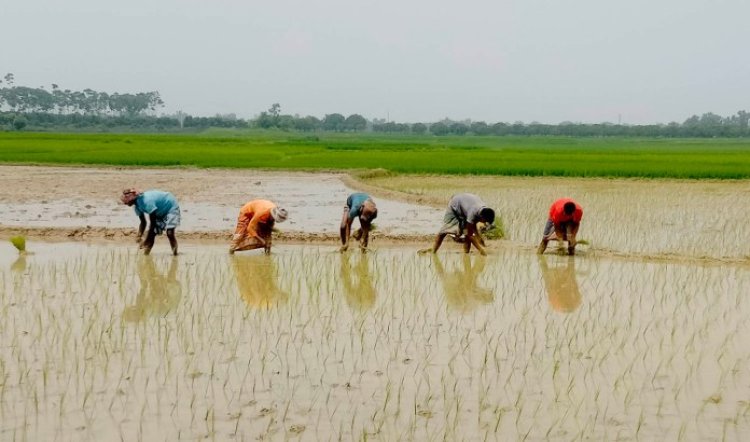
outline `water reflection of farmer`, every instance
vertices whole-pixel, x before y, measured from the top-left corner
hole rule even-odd
[[[262,309],[272,308],[275,304],[288,300],[289,295],[280,290],[277,284],[277,278],[276,265],[272,257],[265,255],[252,255],[240,256],[238,255],[231,258],[237,282],[238,289],[243,300],[251,307]]]
[[[13,291],[20,292],[24,279],[25,281],[24,274],[27,269],[26,253],[21,253],[15,261],[11,264],[10,268],[11,272],[17,274],[17,278],[13,278]]]
[[[181,297],[181,287],[176,275],[178,259],[172,257],[166,275],[158,272],[152,257],[148,256],[140,256],[138,262],[138,275],[140,283],[140,289],[134,304],[125,308],[123,312],[123,319],[130,322],[136,322],[141,320],[149,314],[157,316],[163,316],[176,306]]]
[[[341,259],[341,276],[347,302],[351,308],[367,309],[373,307],[376,297],[376,293],[371,275],[369,271],[369,260],[368,255],[362,253],[353,269],[348,254],[342,254]]]
[[[436,271],[443,284],[447,304],[454,309],[462,311],[467,311],[479,304],[486,304],[490,303],[495,299],[492,290],[479,286],[477,280],[483,271],[486,262],[486,258],[480,257],[474,260],[473,266],[471,256],[463,254],[462,257],[462,268],[458,268],[452,271],[446,271],[436,254],[433,258],[435,265]]]
[[[542,255],[539,258],[539,262],[546,292],[547,292],[550,305],[555,311],[567,313],[571,312],[578,308],[581,303],[581,295],[575,274],[575,260],[571,257],[561,258],[555,261],[560,265],[549,266],[546,256]]]

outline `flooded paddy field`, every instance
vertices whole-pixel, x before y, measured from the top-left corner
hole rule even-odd
[[[622,255],[677,258],[685,257],[747,261],[750,257],[750,225],[747,221],[747,209],[750,205],[750,180],[674,180],[532,177],[378,176],[368,179],[367,183],[378,189],[385,188],[400,192],[405,197],[417,201],[447,201],[453,193],[469,189],[483,198],[486,203],[495,209],[504,222],[507,239],[519,243],[533,245],[538,244],[551,203],[559,197],[572,197],[584,208],[584,214],[578,238],[587,239],[593,249],[610,251]]]
[[[750,431],[750,275],[748,265],[623,259],[582,253],[574,258],[549,254],[539,257],[530,250],[493,241],[488,257],[462,255],[455,244],[446,245],[437,256],[416,255],[418,245],[378,246],[370,253],[337,254],[335,245],[278,245],[270,257],[254,253],[227,255],[225,244],[182,243],[180,257],[169,257],[166,245],[158,241],[152,256],[141,256],[132,243],[29,242],[30,254],[21,258],[6,241],[0,250],[0,440],[169,440],[206,438],[220,440],[511,440],[582,439],[605,440],[738,440]]]

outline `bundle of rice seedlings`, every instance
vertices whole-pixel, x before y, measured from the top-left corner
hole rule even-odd
[[[498,218],[496,218],[495,223],[489,225],[482,223],[478,226],[480,232],[485,239],[492,240],[501,239],[505,237],[504,227],[502,221]]]
[[[21,253],[25,252],[26,250],[26,241],[25,237],[21,236],[10,237],[10,241],[15,248]]]

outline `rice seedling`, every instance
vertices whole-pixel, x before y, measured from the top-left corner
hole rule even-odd
[[[480,232],[485,239],[493,240],[502,239],[505,237],[505,230],[504,225],[502,220],[498,216],[494,223],[487,225],[482,224],[479,228]]]
[[[26,238],[23,236],[15,236],[10,238],[11,243],[16,249],[19,253],[25,253],[26,251]]]
[[[743,267],[581,256],[570,272],[569,257],[545,256],[546,270],[531,249],[500,248],[488,257],[466,256],[449,249],[433,260],[408,247],[381,247],[373,254],[349,256],[334,253],[335,246],[277,246],[272,256],[227,256],[223,246],[185,244],[179,258],[158,254],[144,258],[128,247],[79,243],[37,244],[22,273],[0,265],[0,335],[0,416],[6,436],[37,440],[59,438],[155,439],[204,438],[247,440],[284,438],[409,440],[464,439],[645,439],[735,438],[750,431],[750,406],[740,386],[750,382],[750,352],[742,339],[748,330],[750,276]],[[580,301],[569,311],[555,308],[576,291]],[[559,271],[559,280],[550,281],[544,272]],[[245,274],[255,275],[258,281],[245,282]]]
[[[459,189],[471,189],[496,211],[497,218],[502,220],[503,238],[514,242],[536,246],[540,242],[550,205],[555,199],[565,196],[573,198],[582,205],[584,213],[577,242],[588,251],[645,257],[671,258],[676,257],[707,258],[748,262],[747,239],[750,235],[750,224],[744,222],[746,215],[744,208],[750,206],[750,185],[747,181],[713,182],[607,179],[575,179],[544,177],[469,177],[398,175],[385,178],[373,178],[365,180],[368,184],[422,197],[430,201],[447,201]]]

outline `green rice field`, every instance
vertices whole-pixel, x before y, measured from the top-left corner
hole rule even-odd
[[[448,137],[369,134],[307,134],[276,132],[212,131],[196,135],[81,134],[0,133],[0,162],[35,164],[80,164],[146,166],[179,166],[313,170],[385,169],[396,174],[452,174],[598,177],[621,177],[741,179],[750,177],[750,141],[746,139],[659,139],[535,137]]]

